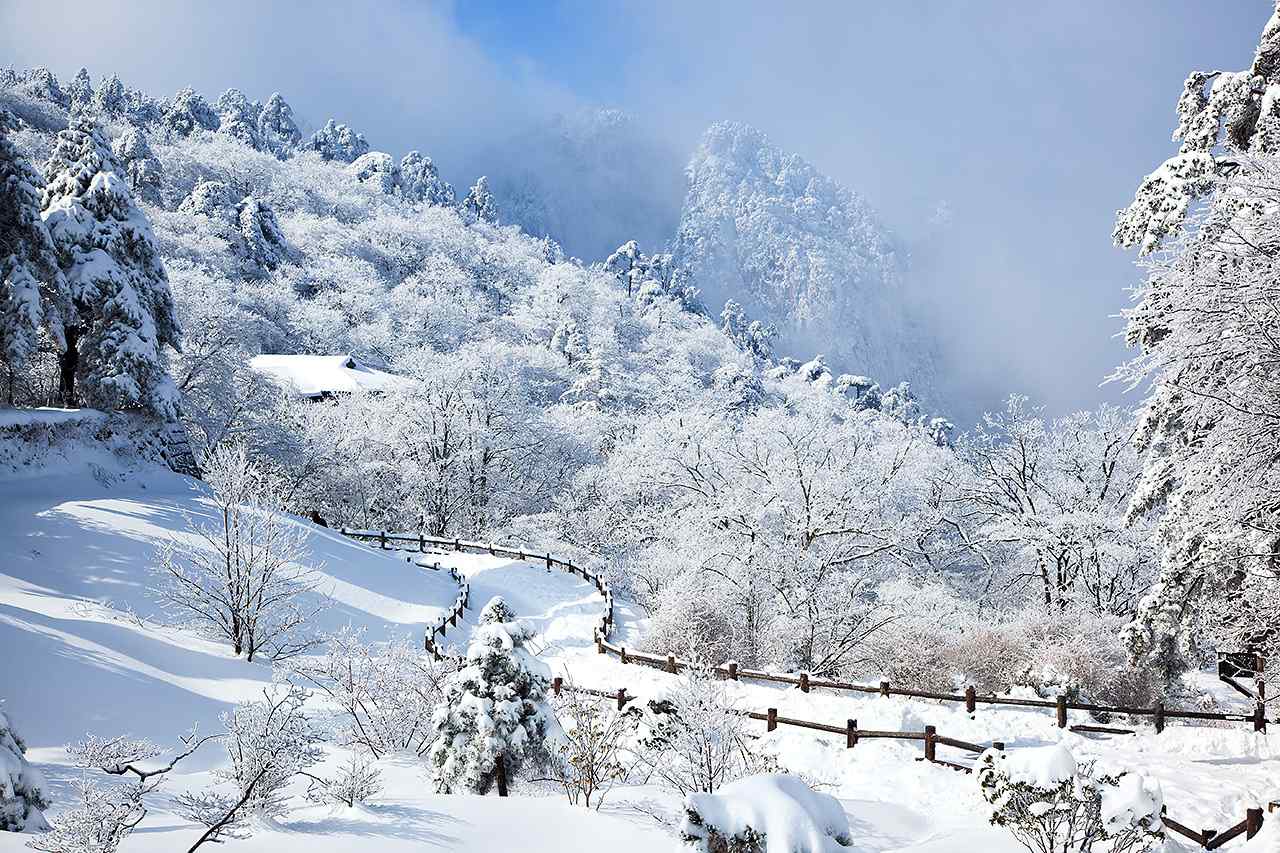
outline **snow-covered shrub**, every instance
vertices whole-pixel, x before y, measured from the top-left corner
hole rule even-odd
[[[778,770],[774,758],[758,749],[751,722],[732,700],[727,682],[718,680],[710,667],[695,661],[657,698],[640,707],[641,716],[637,752],[637,763],[664,786],[680,794],[713,793],[729,782],[750,775]]]
[[[715,793],[690,793],[685,798],[685,815],[680,828],[681,837],[688,849],[702,853],[842,853],[853,847],[849,820],[839,801],[832,796],[813,791],[799,778],[783,774],[765,774],[744,778],[726,785]]]
[[[525,647],[534,632],[519,621],[501,597],[495,597],[485,606],[466,653],[466,665],[447,679],[443,696],[432,717],[439,736],[430,752],[430,763],[441,792],[467,791],[484,794],[496,784],[500,795],[505,795],[508,783],[522,770],[545,767],[551,759],[547,738],[556,734],[555,716],[545,697],[551,681],[550,670]]]
[[[298,686],[278,684],[263,690],[263,699],[242,703],[221,717],[227,733],[222,739],[231,765],[227,768],[215,771],[215,775],[234,786],[248,811],[265,816],[278,816],[286,810],[283,789],[300,773],[319,761],[322,755],[319,745],[323,740],[303,708],[307,694]]]
[[[1012,751],[989,749],[979,758],[977,780],[985,799],[991,804],[990,822],[1008,829],[1017,841],[1034,853],[1138,853],[1154,849],[1164,839],[1161,822],[1162,796],[1157,781],[1134,773],[1124,772],[1112,777],[1095,772],[1093,763],[1078,763],[1068,747],[1060,744]]]
[[[344,805],[350,808],[366,801],[382,790],[381,773],[362,749],[355,749],[348,760],[337,767],[333,774],[327,777],[321,777],[306,773],[311,782],[305,795],[309,801],[319,804],[329,804]]]
[[[0,710],[0,831],[20,832],[47,829],[48,825],[41,811],[50,805],[45,789],[46,784],[41,774],[25,758],[26,746],[1,707]]]
[[[47,853],[113,853],[147,814],[142,801],[142,791],[139,786],[130,784],[99,785],[85,776],[71,782],[75,795],[72,806],[60,813],[51,831],[35,837],[27,843],[30,848]]]
[[[554,705],[562,736],[549,743],[555,760],[551,763],[550,775],[564,791],[571,804],[599,809],[611,789],[626,780],[629,774],[628,759],[629,747],[636,725],[635,714],[628,709],[619,710],[614,701],[575,690],[572,681],[567,679]]]
[[[260,655],[281,661],[314,647],[317,641],[304,630],[315,610],[304,607],[303,598],[313,590],[312,570],[302,567],[308,561],[307,529],[277,511],[284,498],[261,465],[250,460],[242,447],[216,448],[205,460],[205,476],[216,512],[212,522],[186,516],[186,526],[193,537],[172,537],[158,549],[156,572],[161,582],[156,594],[181,622],[230,644],[235,655],[244,653],[249,661]]]
[[[340,712],[337,739],[340,744],[369,752],[375,759],[400,751],[424,755],[434,739],[433,711],[442,698],[444,681],[454,666],[450,660],[435,661],[406,637],[388,643],[370,644],[363,641],[361,631],[348,628],[325,639],[325,655],[300,658],[291,667],[291,676],[315,686],[331,699]]]

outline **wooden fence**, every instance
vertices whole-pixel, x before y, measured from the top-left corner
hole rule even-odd
[[[1101,713],[1152,717],[1157,733],[1162,732],[1168,719],[1176,719],[1251,722],[1255,731],[1265,732],[1267,723],[1262,703],[1257,704],[1252,715],[1169,709],[1159,702],[1150,708],[1101,705],[1069,701],[1068,697],[1059,694],[1054,701],[979,695],[974,687],[967,687],[963,694],[932,692],[893,687],[886,681],[870,685],[814,678],[803,672],[794,675],[742,669],[733,661],[713,668],[717,675],[734,680],[745,679],[794,685],[804,692],[817,688],[837,691],[928,699],[938,701],[964,703],[967,712],[974,713],[980,704],[1054,709],[1058,728],[1068,728],[1067,711],[1074,710]],[[608,642],[607,638],[597,637],[597,652],[615,655],[624,663],[636,663],[675,673],[688,668],[690,664],[669,654],[665,656],[634,652]],[[1119,733],[1133,733],[1133,730],[1089,725],[1069,726],[1073,731]]]
[[[1252,721],[1256,732],[1267,730],[1261,702],[1252,715],[1247,715],[1165,709],[1160,702],[1148,709],[1069,702],[1064,695],[1053,701],[980,696],[969,686],[962,695],[895,688],[884,680],[877,686],[811,678],[807,672],[794,675],[743,669],[731,661],[712,669],[718,676],[734,680],[746,679],[793,685],[806,693],[814,688],[965,703],[966,710],[972,714],[980,704],[1049,708],[1055,709],[1058,727],[1067,728],[1067,710],[1152,716],[1157,733],[1163,730],[1166,719]],[[614,625],[614,598],[610,586],[597,574],[564,560],[523,548],[414,534],[341,528],[340,533],[356,540],[374,543],[382,550],[415,550],[425,554],[428,546],[466,553],[485,553],[517,560],[544,562],[547,570],[561,569],[592,583],[605,599],[605,609],[593,631],[598,653],[616,655],[623,664],[636,663],[675,674],[692,665],[669,654],[665,656],[633,652],[609,642]],[[860,729],[855,718],[839,725],[779,716],[776,707],[762,712],[745,710],[742,715],[765,723],[768,732],[782,725],[844,736],[846,749],[855,748],[860,741],[879,739],[921,741],[924,755],[917,759],[972,774],[973,767],[937,757],[939,745],[978,755],[989,748],[1005,749],[1003,741],[982,745],[938,734],[935,726],[926,725],[922,731],[893,731]],[[1225,830],[1202,829],[1198,832],[1162,814],[1165,828],[1212,850],[1241,835],[1253,839],[1263,824],[1263,809],[1249,808],[1243,821]],[[426,649],[439,658],[447,655],[433,642],[437,633],[443,637],[448,626],[455,626],[469,603],[469,586],[452,567],[448,571],[461,588],[447,616],[425,637]],[[619,711],[634,698],[623,688],[611,691],[567,685],[557,676],[551,685],[556,696],[566,689],[615,701]],[[1128,733],[1132,730],[1079,725],[1071,730]]]
[[[933,725],[925,725],[922,731],[897,731],[861,729],[856,719],[849,719],[840,725],[780,716],[776,708],[769,708],[765,711],[738,711],[743,716],[766,723],[766,731],[773,732],[781,725],[844,736],[846,749],[853,749],[863,740],[901,740],[922,742],[923,755],[915,760],[941,765],[958,772],[973,773],[973,767],[938,757],[937,751],[939,746],[961,750],[976,757],[988,749],[1005,750],[1005,742],[997,741],[983,745],[941,735]],[[1198,832],[1162,813],[1162,821],[1165,828],[1195,842],[1205,849],[1213,850],[1242,834],[1251,839],[1260,831],[1264,818],[1262,807],[1247,808],[1245,820],[1225,830],[1203,829]],[[612,691],[565,684],[562,678],[556,676],[551,686],[556,696],[568,691],[604,698],[615,702],[618,710],[624,709],[627,703],[636,699],[623,688]]]
[[[405,550],[425,553],[429,547],[464,553],[486,554],[524,561],[544,563],[548,572],[557,569],[582,578],[593,585],[604,598],[605,606],[593,632],[597,639],[608,639],[614,627],[614,597],[610,585],[598,574],[555,557],[549,553],[541,554],[528,549],[501,546],[497,544],[429,536],[422,533],[397,533],[369,530],[352,530],[344,527],[338,532],[350,538],[375,544],[382,550]],[[438,659],[447,655],[435,642],[436,634],[445,635],[447,627],[456,626],[469,602],[469,583],[463,581],[454,569],[448,569],[460,586],[459,596],[446,616],[425,636],[425,648]]]

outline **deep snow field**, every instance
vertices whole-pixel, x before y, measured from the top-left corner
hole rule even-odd
[[[156,608],[147,590],[156,543],[182,529],[184,514],[208,513],[199,482],[153,468],[124,473],[111,459],[88,456],[73,463],[59,462],[0,479],[0,675],[6,711],[30,747],[28,756],[50,780],[54,804],[47,814],[54,822],[78,771],[69,766],[62,745],[92,733],[142,735],[167,745],[192,725],[217,732],[217,716],[270,681],[270,668],[234,659],[226,648],[148,622]],[[414,760],[383,761],[384,791],[362,809],[299,805],[281,822],[257,828],[252,839],[228,842],[227,850],[332,853],[339,851],[607,851],[618,853],[678,849],[671,823],[680,803],[655,787],[616,788],[599,814],[568,805],[555,790],[525,784],[509,799],[437,795]],[[1056,729],[1051,711],[982,706],[971,716],[958,705],[860,695],[840,695],[742,683],[733,685],[741,707],[841,725],[852,717],[863,728],[916,730],[933,723],[941,734],[975,742],[1003,741],[1012,749],[1067,741],[1078,756],[1095,757],[1103,767],[1137,769],[1159,780],[1171,816],[1192,827],[1226,828],[1242,819],[1246,808],[1280,799],[1280,735],[1256,735],[1243,725],[1219,728],[1172,725],[1158,737],[1150,728],[1135,736],[1080,736]],[[604,602],[592,586],[560,571],[488,556],[381,552],[300,520],[310,531],[310,545],[328,607],[313,625],[318,632],[356,624],[375,639],[409,634],[419,641],[424,625],[439,618],[457,593],[449,575],[417,564],[456,566],[471,582],[471,608],[463,625],[449,632],[445,644],[464,644],[482,605],[499,593],[540,632],[536,644],[553,671],[587,687],[656,695],[671,676],[596,653],[590,632]],[[841,737],[783,727],[764,739],[785,766],[841,800],[850,818],[857,851],[1021,851],[1006,831],[988,826],[973,776],[922,762],[918,742],[865,741],[848,751]],[[121,849],[128,851],[184,851],[200,833],[165,809],[168,795],[207,783],[207,771],[223,754],[211,744],[189,759],[152,799],[148,819]],[[1277,812],[1255,840],[1230,842],[1225,850],[1280,851],[1280,816]],[[614,641],[635,646],[644,622],[621,601]],[[23,850],[24,837],[0,832],[0,852]],[[939,746],[939,757],[967,764],[976,756]]]

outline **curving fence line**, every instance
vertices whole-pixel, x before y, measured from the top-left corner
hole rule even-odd
[[[978,704],[1016,706],[1055,709],[1058,727],[1067,728],[1067,710],[1151,716],[1159,733],[1168,718],[1253,722],[1255,731],[1265,732],[1267,722],[1260,702],[1252,715],[1232,714],[1165,709],[1160,702],[1150,709],[1075,703],[1060,695],[1053,701],[980,696],[971,685],[962,695],[894,688],[886,680],[875,686],[812,678],[805,672],[794,675],[742,669],[733,660],[712,669],[718,676],[734,680],[745,679],[793,685],[807,693],[813,688],[964,703],[967,711],[974,714]],[[427,552],[428,546],[454,552],[484,554],[545,563],[547,572],[557,568],[591,582],[605,599],[605,609],[593,631],[598,653],[615,655],[624,664],[636,663],[676,674],[692,665],[671,654],[664,656],[627,651],[626,647],[608,642],[614,626],[614,596],[609,584],[599,575],[565,560],[524,548],[416,534],[340,528],[342,535],[388,550]],[[864,740],[886,739],[922,741],[924,755],[916,759],[970,774],[974,768],[936,756],[938,745],[978,755],[990,748],[1004,750],[1005,744],[997,740],[986,746],[940,735],[935,726],[926,725],[923,731],[891,731],[860,729],[853,718],[840,725],[779,716],[776,707],[763,711],[743,711],[744,716],[766,723],[766,732],[783,725],[844,736],[847,750]],[[1197,831],[1162,814],[1163,826],[1211,851],[1242,835],[1251,840],[1260,830],[1264,820],[1262,808],[1247,808],[1245,820],[1225,830],[1204,829]],[[434,638],[456,624],[469,604],[469,585],[453,567],[446,570],[459,585],[459,594],[447,615],[424,637],[425,648],[438,659],[457,657],[437,647]],[[611,691],[567,685],[557,676],[551,685],[555,694],[570,691],[611,699],[620,711],[633,699],[624,688]],[[1068,727],[1073,731],[1129,733],[1133,730],[1082,725]],[[441,570],[439,561],[429,568]]]
[[[533,561],[544,563],[548,572],[557,569],[582,578],[594,585],[605,601],[604,610],[593,630],[596,640],[607,640],[614,627],[614,597],[610,585],[598,574],[555,557],[549,553],[541,554],[528,549],[502,546],[498,544],[430,536],[420,533],[397,533],[373,530],[354,530],[343,527],[338,532],[350,538],[376,545],[380,550],[413,551],[426,554],[428,549],[506,557],[520,561]],[[436,635],[445,636],[448,627],[455,627],[469,604],[469,583],[462,579],[456,570],[450,567],[449,572],[460,587],[460,592],[449,612],[424,637],[424,648],[438,659],[457,657],[440,648],[435,641]],[[438,561],[433,568],[441,568]]]

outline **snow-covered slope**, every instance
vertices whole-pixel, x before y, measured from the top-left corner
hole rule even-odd
[[[717,315],[728,298],[740,302],[751,318],[775,324],[781,333],[780,354],[807,360],[819,352],[841,370],[873,376],[883,384],[909,380],[921,396],[934,393],[935,348],[914,317],[904,279],[905,257],[863,198],[818,171],[801,157],[778,150],[761,131],[739,123],[718,123],[709,128],[688,167],[688,191],[673,248],[674,276],[697,287],[710,312]]]

